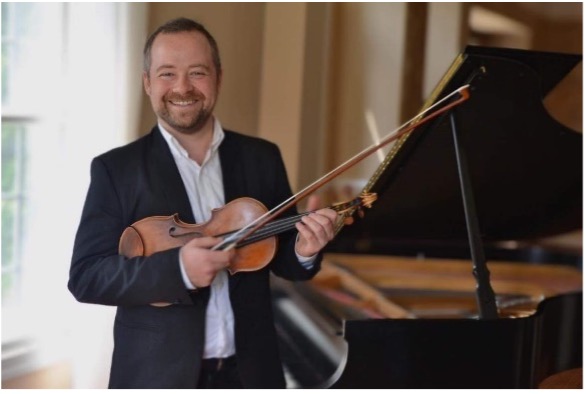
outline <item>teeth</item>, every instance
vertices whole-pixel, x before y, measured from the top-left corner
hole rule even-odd
[[[195,101],[172,101],[173,104],[181,106],[186,106],[195,103]]]

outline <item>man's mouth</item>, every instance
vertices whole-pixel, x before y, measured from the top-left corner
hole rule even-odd
[[[174,105],[181,106],[188,106],[192,105],[196,103],[196,100],[170,100],[170,103]]]

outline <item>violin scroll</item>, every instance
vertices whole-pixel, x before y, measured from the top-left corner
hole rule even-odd
[[[353,216],[354,212],[358,212],[359,217],[364,217],[363,207],[371,208],[373,203],[377,200],[377,193],[372,193],[362,192],[358,197],[354,199],[347,202],[336,204],[330,207],[330,208],[334,210],[340,215],[342,220],[345,225],[349,225],[353,223],[354,220],[352,216]]]

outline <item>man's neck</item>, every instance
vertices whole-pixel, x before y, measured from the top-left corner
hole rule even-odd
[[[191,134],[186,134],[167,129],[179,143],[188,153],[189,157],[201,166],[211,145],[213,140],[214,124],[214,120],[212,116],[203,128],[196,132]]]

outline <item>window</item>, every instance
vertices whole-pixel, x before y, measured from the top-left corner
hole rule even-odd
[[[141,49],[146,35],[147,5],[142,3],[2,3],[2,292],[2,380],[7,381],[58,362],[68,361],[72,367],[72,387],[103,387],[111,352],[111,328],[115,309],[77,303],[67,289],[68,273],[74,239],[88,185],[91,159],[104,151],[123,144],[135,133],[140,120],[141,94]]]
[[[27,126],[26,122],[11,120],[6,122],[3,117],[2,126],[2,256],[2,305],[14,303],[18,300],[21,268],[20,264],[22,252],[23,220],[25,215],[26,201],[26,134]]]
[[[28,152],[29,133],[34,124],[40,120],[41,115],[31,103],[35,100],[25,96],[36,96],[28,89],[24,89],[23,83],[29,71],[29,60],[36,44],[42,24],[38,22],[42,6],[34,3],[2,3],[2,173],[2,306],[9,306],[19,304],[21,294],[23,245],[26,235],[24,224],[27,212]]]

